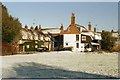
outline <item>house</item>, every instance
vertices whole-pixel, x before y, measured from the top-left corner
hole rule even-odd
[[[21,38],[18,43],[19,45],[19,50],[20,52],[31,51],[36,51],[36,49],[40,47],[44,47],[48,48],[49,51],[50,49],[50,47],[45,45],[45,42],[49,42],[50,38],[49,36],[48,38],[48,35],[43,34],[40,27],[38,30],[34,30],[34,29],[32,26],[29,30],[26,25],[24,29],[23,27],[20,31],[21,35]]]
[[[81,35],[79,30],[77,28],[75,24],[75,15],[73,12],[71,18],[71,23],[66,30],[65,30],[60,34],[63,34],[63,47],[71,47],[72,49],[72,51],[82,51],[82,48],[83,44],[82,46],[81,42],[80,38],[81,40]]]
[[[52,50],[52,44],[53,44],[53,42],[51,38],[52,38],[50,34],[48,34],[48,32],[45,31],[45,33],[41,27],[41,25],[39,25],[39,30],[40,30],[40,32],[39,35],[41,35],[40,37],[42,40],[43,41],[43,44],[42,47],[45,47],[50,51]],[[42,34],[42,35],[41,34]]]
[[[118,31],[113,31],[112,29],[111,34],[115,41],[115,44],[120,44],[120,37],[119,39],[120,36]]]
[[[100,34],[96,32],[96,28],[94,28],[94,31],[92,31],[91,27],[92,28],[92,24],[90,22],[88,23],[88,30],[84,31],[81,32],[81,43],[84,43],[85,46],[85,51],[95,51],[95,50],[99,50],[100,49],[100,42],[102,38],[101,38],[101,34]],[[86,35],[86,38],[85,38]],[[86,40],[85,39],[86,39]],[[85,40],[85,41],[84,40]]]
[[[111,31],[112,35],[112,37],[116,38],[117,40],[119,37],[119,33],[116,31]]]
[[[61,23],[61,28],[46,28],[42,29],[42,32],[46,35],[50,35],[51,37],[50,36],[51,40],[51,46],[52,50],[57,50],[61,47],[62,49],[63,46],[62,45],[63,41],[62,43],[63,39],[62,41],[62,35],[60,35],[61,31],[63,31],[63,25]]]
[[[88,31],[84,26],[78,25],[80,24],[75,24],[75,15],[73,12],[71,18],[71,24],[67,27],[68,28],[60,33],[63,35],[63,46],[64,48],[71,47],[72,49],[72,51],[92,51],[100,49],[100,45],[101,35],[96,32],[96,28],[95,27],[93,32],[91,29],[92,25],[91,25],[90,21],[88,25]]]
[[[60,50],[64,48],[71,48],[73,52],[74,51],[92,51],[99,50],[100,48],[101,34],[100,34],[96,32],[96,28],[95,27],[93,32],[92,29],[92,25],[89,21],[88,25],[88,29],[87,29],[83,26],[75,23],[75,15],[73,12],[71,18],[71,24],[67,27],[68,28],[64,30],[63,28],[63,24],[62,23],[60,28],[41,28],[41,25],[39,25],[39,29],[38,30],[34,30],[34,29],[32,26],[29,30],[25,25],[25,29],[24,27],[21,31],[22,38],[19,40],[20,50],[21,51],[33,51],[40,47],[44,47],[48,48],[49,51],[54,50]]]

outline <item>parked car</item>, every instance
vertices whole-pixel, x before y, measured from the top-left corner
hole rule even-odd
[[[37,51],[42,52],[42,51],[46,51],[49,50],[45,47],[44,47],[37,48]]]

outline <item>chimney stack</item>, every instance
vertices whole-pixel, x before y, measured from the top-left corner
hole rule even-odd
[[[39,25],[39,29],[37,30],[41,31],[41,25]]]
[[[31,26],[30,29],[32,31],[35,29]]]
[[[75,13],[72,13],[71,20],[71,25],[75,25]]]
[[[28,29],[28,27],[29,26],[25,25],[25,29]]]
[[[91,28],[92,26],[90,21],[88,24],[88,31],[91,31]]]
[[[63,30],[63,24],[61,24],[60,30]]]
[[[96,32],[96,28],[94,28],[94,32]]]

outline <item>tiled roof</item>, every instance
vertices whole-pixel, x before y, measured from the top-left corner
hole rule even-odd
[[[72,25],[68,25],[70,26],[65,30],[61,33],[63,34],[80,34],[80,33],[76,26],[71,24]]]

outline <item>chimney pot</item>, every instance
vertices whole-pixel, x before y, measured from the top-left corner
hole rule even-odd
[[[92,26],[90,21],[88,24],[88,30],[91,31],[91,28]]]
[[[25,29],[28,29],[28,27],[29,26],[25,25]]]
[[[63,30],[63,24],[61,24],[61,28],[59,29]]]
[[[71,25],[75,25],[75,13],[72,13],[71,20]]]
[[[30,30],[32,30],[33,32],[34,29],[32,25],[30,28]]]
[[[94,28],[94,32],[96,32],[96,28]]]
[[[37,30],[41,31],[41,25],[39,25],[39,29]]]

